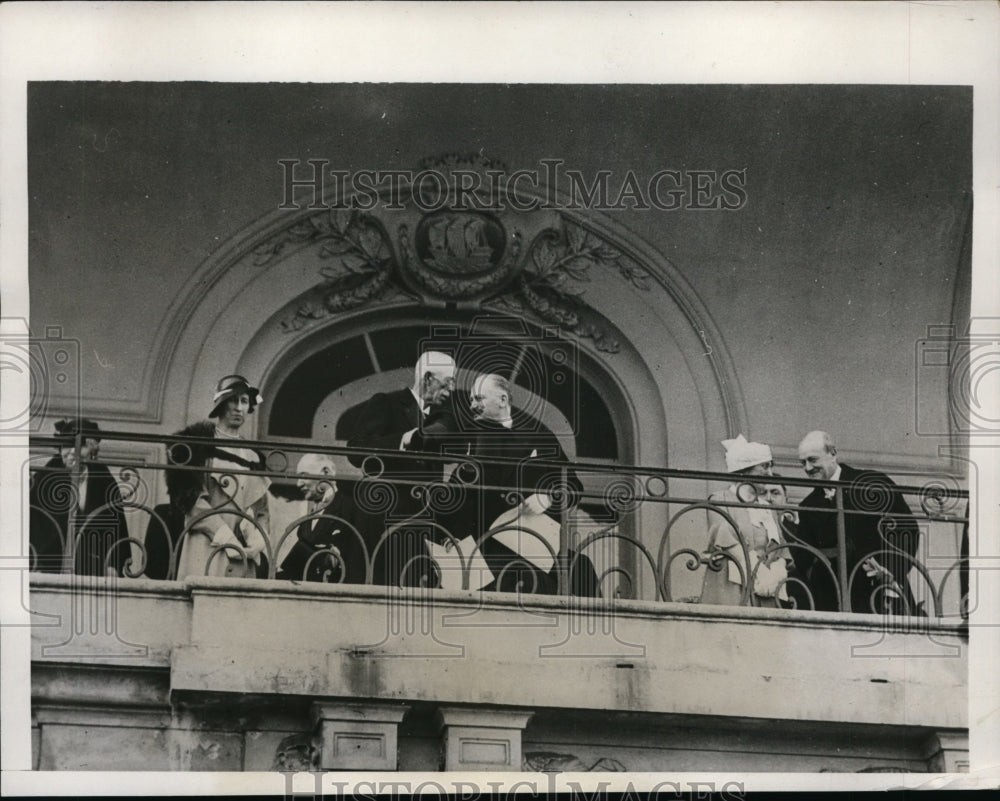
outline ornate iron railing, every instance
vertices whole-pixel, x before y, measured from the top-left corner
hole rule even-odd
[[[645,599],[944,617],[964,613],[968,591],[968,549],[943,563],[925,558],[917,545],[934,535],[955,543],[968,532],[967,494],[951,476],[932,477],[919,486],[894,484],[881,473],[869,472],[848,483],[792,477],[750,477],[721,473],[554,460],[470,457],[314,445],[300,442],[211,440],[102,431],[102,439],[153,448],[168,458],[139,465],[128,460],[81,460],[82,437],[74,440],[77,468],[31,464],[31,566],[35,570],[174,580],[192,575],[220,575],[280,579]],[[356,475],[307,474],[321,496],[339,484],[331,502],[310,510],[295,507],[293,482],[298,457],[309,452],[363,465]],[[780,484],[797,492],[835,488],[833,500],[817,506],[755,502],[755,487]],[[253,469],[207,464],[196,455],[210,446],[255,452],[260,461]],[[151,503],[165,473],[176,487],[197,488],[195,503]],[[247,483],[270,480],[265,503],[245,506]],[[500,467],[533,480],[489,485],[484,479]],[[103,497],[93,497],[102,469],[115,471]],[[480,513],[499,498],[506,512],[490,522]],[[34,450],[67,445],[64,439],[32,438]],[[85,465],[88,490],[82,501],[78,485]],[[798,522],[818,517],[823,523],[799,529]]]

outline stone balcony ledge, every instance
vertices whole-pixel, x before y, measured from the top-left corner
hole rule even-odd
[[[713,620],[760,625],[778,625],[796,628],[830,628],[863,631],[883,631],[890,625],[912,631],[938,633],[948,636],[964,636],[964,622],[959,615],[923,618],[886,617],[882,615],[742,606],[703,605],[678,601],[615,599],[544,595],[515,595],[511,593],[485,593],[475,590],[459,590],[388,587],[376,585],[299,582],[280,580],[203,577],[190,577],[173,581],[154,580],[143,577],[131,579],[108,579],[49,573],[30,573],[32,592],[66,593],[83,587],[113,592],[119,597],[168,597],[191,598],[194,594],[320,600],[336,599],[343,600],[426,602],[434,604],[473,605],[486,608],[545,612],[604,613],[613,608],[615,616],[624,618]]]
[[[954,627],[944,621],[635,601],[609,602],[586,599],[412,590],[346,585],[299,585],[273,581],[202,578],[173,583],[144,580],[107,581],[117,594],[81,589],[80,580],[64,575],[31,576],[32,608],[60,624],[33,628],[33,660],[40,663],[168,668],[171,698],[217,695],[381,701],[706,716],[956,729],[967,727],[967,646]],[[94,629],[78,634],[73,602],[96,616]]]

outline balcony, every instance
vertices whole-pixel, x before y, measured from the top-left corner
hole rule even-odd
[[[146,461],[102,459],[120,482],[120,497],[109,501],[125,519],[130,539],[111,542],[92,575],[80,572],[86,535],[61,540],[58,558],[32,555],[32,708],[35,768],[43,770],[552,770],[955,771],[967,766],[967,645],[963,614],[967,589],[956,547],[965,525],[966,492],[943,484],[885,486],[886,498],[906,498],[922,544],[912,553],[898,546],[899,515],[873,502],[864,511],[845,508],[846,484],[836,493],[837,545],[811,546],[794,529],[795,498],[826,482],[782,478],[791,499],[772,508],[782,536],[760,548],[742,535],[738,512],[761,504],[705,499],[735,480],[731,474],[532,460],[552,481],[542,487],[465,484],[467,499],[502,491],[513,509],[541,488],[551,501],[549,523],[499,525],[472,537],[442,524],[456,503],[454,483],[503,461],[420,456],[420,468],[405,455],[271,441],[239,443],[262,454],[265,471],[214,471],[220,487],[248,475],[271,479],[266,517],[222,503],[171,522],[160,500],[164,470],[201,476],[213,471],[176,457],[198,441],[107,432],[102,440],[142,447]],[[381,531],[360,531],[360,519],[306,509],[293,488],[298,457],[307,450],[335,460],[337,491],[356,499],[381,497],[388,486],[414,502],[405,517],[384,517]],[[303,523],[327,518],[341,533],[312,549],[298,576],[278,578]],[[851,515],[876,518],[884,542],[865,555],[848,551]],[[209,540],[205,523],[215,518],[261,527],[259,551],[245,533],[235,544]],[[796,566],[808,562],[834,590],[825,610]],[[438,562],[404,547],[415,535],[440,545]],[[882,566],[906,563],[905,574],[869,576],[862,563],[871,556]],[[761,595],[758,575],[778,561],[786,572]],[[515,556],[499,564],[488,543],[501,536]],[[194,569],[183,548],[198,537],[203,560]],[[727,584],[733,603],[709,603],[718,584]],[[92,508],[82,522],[108,521],[111,508]],[[874,587],[859,609],[856,586]],[[58,517],[51,509],[35,509],[36,520]],[[588,582],[577,577],[588,562],[594,568]],[[35,464],[35,485],[50,474]]]

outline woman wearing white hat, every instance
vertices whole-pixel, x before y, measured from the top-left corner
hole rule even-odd
[[[727,471],[746,479],[708,497],[710,502],[740,503],[744,506],[718,506],[733,520],[739,532],[720,514],[710,511],[709,550],[720,547],[733,558],[720,560],[721,570],[706,569],[701,602],[710,604],[739,605],[743,598],[745,583],[753,576],[753,590],[749,603],[756,606],[781,607],[779,600],[788,599],[784,584],[787,577],[786,561],[781,551],[766,553],[769,545],[784,542],[773,510],[758,494],[758,484],[750,478],[772,476],[773,459],[769,445],[747,441],[741,433],[737,438],[723,441],[726,451]],[[747,546],[745,552],[740,540]]]
[[[172,503],[185,514],[185,528],[189,531],[182,542],[176,577],[181,578],[190,575],[207,575],[246,577],[267,576],[267,492],[270,482],[266,476],[247,475],[246,471],[263,469],[261,455],[252,450],[238,446],[232,441],[242,439],[238,431],[262,399],[259,390],[240,375],[228,375],[219,381],[213,395],[210,419],[185,428],[177,435],[200,439],[213,439],[212,443],[177,444],[168,448],[168,462],[189,467],[209,467],[213,472],[177,470],[167,472],[167,487]]]

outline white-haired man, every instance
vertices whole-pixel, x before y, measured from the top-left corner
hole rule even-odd
[[[450,428],[452,424],[441,421],[451,417],[449,400],[455,386],[456,365],[452,355],[437,351],[427,351],[416,361],[412,385],[393,392],[375,394],[361,408],[352,431],[347,438],[348,446],[363,450],[372,449],[419,452],[424,451],[423,432],[429,428]],[[392,492],[367,492],[367,477],[355,489],[359,523],[369,542],[376,543],[394,522],[407,519],[421,511],[421,501],[411,491],[414,485],[405,481],[428,482],[441,479],[442,465],[425,463],[420,459],[383,457],[377,480],[391,485]],[[378,551],[374,567],[375,583],[417,585],[425,578],[428,565],[421,561],[426,555],[422,534],[408,529],[397,531]],[[357,467],[365,465],[365,454],[352,454],[349,461]],[[384,505],[372,503],[383,498],[390,499],[391,503]],[[368,461],[368,468],[379,462]]]
[[[413,384],[409,387],[387,393],[377,393],[366,402],[347,444],[352,447],[392,450],[410,450],[414,438],[429,416],[440,413],[454,390],[456,366],[452,356],[441,352],[430,351],[421,355],[415,367]],[[351,456],[352,463],[360,467],[364,456]]]
[[[804,542],[824,552],[837,576],[837,494],[843,492],[847,577],[861,564],[850,588],[851,611],[919,614],[907,580],[911,564],[901,552],[913,557],[918,549],[919,529],[905,500],[887,474],[872,470],[860,470],[839,462],[836,446],[828,433],[817,430],[808,433],[799,444],[798,453],[801,465],[810,478],[848,483],[847,488],[817,487],[800,504],[798,534]],[[829,611],[841,609],[837,588],[824,564],[800,551],[795,554],[818,609]]]
[[[349,498],[337,491],[335,463],[330,455],[309,453],[302,456],[297,465],[297,487],[308,504],[308,514],[315,516],[299,524],[296,534],[296,542],[282,562],[276,577],[280,579],[353,583],[364,583],[366,574],[366,559],[359,533],[354,525],[353,517],[354,507]],[[339,554],[339,560],[329,556],[334,548]]]

